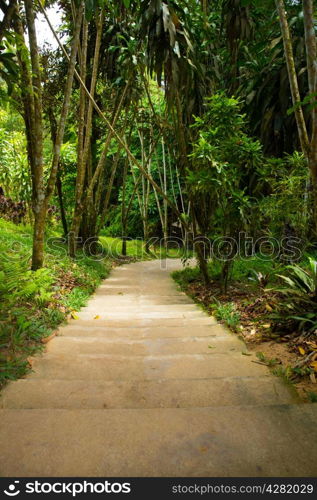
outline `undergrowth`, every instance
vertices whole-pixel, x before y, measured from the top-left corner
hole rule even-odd
[[[28,357],[32,355],[43,347],[42,339],[50,335],[58,325],[62,323],[70,312],[78,310],[85,305],[89,297],[102,280],[108,275],[111,265],[111,259],[104,259],[97,261],[84,255],[79,251],[76,261],[71,260],[67,255],[66,249],[61,245],[49,245],[46,249],[45,267],[35,272],[30,271],[30,260],[32,244],[32,237],[31,228],[26,226],[17,226],[0,218],[0,250],[1,254],[0,269],[0,387],[4,385],[7,381],[16,379],[24,375],[29,369]],[[57,235],[47,234],[52,237]]]

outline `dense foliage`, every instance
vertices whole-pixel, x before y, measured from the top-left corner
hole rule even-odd
[[[214,278],[211,267],[220,268],[217,277],[225,294],[234,275],[235,262],[242,258],[250,263],[255,256],[270,264],[266,274],[257,275],[259,287],[274,285],[280,297],[288,297],[284,305],[278,304],[272,318],[283,329],[289,326],[315,334],[315,278],[307,264],[300,263],[305,252],[314,256],[317,231],[317,172],[316,39],[308,28],[315,23],[307,2],[287,0],[217,0],[210,2],[195,0],[84,0],[39,2],[30,0],[4,0],[0,2],[3,19],[0,23],[0,187],[0,217],[14,223],[31,238],[32,257],[19,264],[4,264],[5,284],[1,290],[3,305],[12,300],[24,307],[28,303],[41,307],[53,298],[57,275],[47,259],[45,241],[52,230],[63,237],[63,244],[75,266],[87,240],[93,258],[105,236],[121,238],[121,254],[126,255],[128,238],[143,238],[146,255],[151,255],[154,237],[160,239],[165,252],[179,244],[195,254],[206,286]],[[60,42],[54,47],[40,41],[40,17],[48,30],[55,31],[49,23],[51,17],[57,17],[60,27],[54,34]],[[92,275],[90,270],[83,283],[84,289]],[[22,331],[28,331],[28,325],[20,321]],[[15,289],[14,280],[18,280],[22,287]],[[250,276],[258,271],[250,265]],[[85,265],[78,273],[86,275]],[[309,295],[307,300],[299,294],[305,292]],[[290,289],[281,287],[286,280]]]

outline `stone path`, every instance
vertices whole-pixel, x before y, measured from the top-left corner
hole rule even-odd
[[[142,262],[116,268],[75,320],[59,330],[59,335],[48,344],[46,353],[35,358],[32,375],[8,385],[0,399],[0,476],[293,476],[317,476],[317,405],[299,404],[293,392],[278,378],[271,375],[266,367],[252,362],[252,357],[240,354],[246,349],[242,342],[202,311],[184,294],[178,291],[168,274],[180,264],[177,260]]]

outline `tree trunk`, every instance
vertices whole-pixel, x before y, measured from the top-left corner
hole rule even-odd
[[[194,238],[197,238],[197,240],[194,244],[194,248],[195,248],[198,261],[200,270],[202,274],[204,281],[207,286],[210,284],[210,280],[208,268],[208,263],[206,257],[205,258],[204,246],[203,242],[200,242],[197,233],[197,221],[193,207],[195,206],[192,202],[191,204],[191,208],[193,223],[193,228]]]
[[[314,228],[317,234],[317,129],[317,109],[316,102],[311,106],[312,129],[311,138],[309,139],[302,108],[295,65],[290,31],[285,10],[284,0],[276,0],[284,46],[285,55],[287,66],[293,104],[295,107],[295,114],[298,132],[302,151],[306,157],[310,173],[312,185],[313,213]],[[304,27],[305,33],[305,43],[309,89],[312,99],[316,101],[317,81],[317,53],[314,14],[314,6],[312,0],[303,0]]]
[[[80,225],[81,218],[84,210],[92,201],[95,186],[98,180],[102,182],[104,168],[106,163],[107,155],[113,134],[110,129],[106,138],[105,143],[96,168],[92,175],[88,176],[87,189],[83,200],[81,198],[80,204],[75,208],[71,233],[71,251],[70,256],[74,258],[76,247],[76,239]],[[119,103],[114,112],[112,118],[112,127],[115,126],[120,115],[126,94],[129,87],[129,81],[128,81],[122,94]],[[102,219],[105,215],[103,210],[100,223],[97,229],[97,235],[101,229],[100,224],[102,224]],[[115,170],[113,174],[115,176]],[[120,145],[121,150],[122,145]]]
[[[304,20],[305,40],[306,53],[307,65],[307,71],[308,75],[309,91],[313,99],[313,95],[316,90],[317,84],[316,77],[317,79],[317,56],[316,37],[315,32],[314,9],[313,0],[303,0],[303,10]],[[312,138],[316,135],[317,119],[317,115],[316,96],[314,96],[314,104],[312,111]]]
[[[68,229],[63,199],[62,182],[60,172],[61,165],[59,163],[56,180],[56,188],[59,204],[62,224],[64,236],[66,239],[68,236]],[[51,106],[47,111],[50,124],[50,128],[52,143],[54,144],[56,140],[57,132],[57,122],[54,113],[53,108]]]
[[[170,199],[166,197],[164,193],[157,184],[151,176],[149,176],[140,163],[132,153],[120,134],[116,130],[106,116],[101,110],[94,98],[90,93],[81,77],[79,73],[75,69],[75,75],[81,86],[84,90],[88,98],[92,103],[94,108],[97,112],[99,116],[104,122],[112,135],[116,140],[122,147],[127,154],[131,163],[137,167],[142,174],[144,176],[148,179],[150,183],[157,192],[165,199],[175,215],[179,218],[180,222],[188,229],[188,225],[183,221],[181,214],[178,209]],[[45,10],[41,4],[38,5],[48,23],[51,30],[60,48],[64,54],[69,61],[69,57],[58,37],[55,30],[50,22]]]
[[[90,148],[91,142],[92,119],[93,111],[93,104],[92,100],[89,100],[85,124],[85,136],[82,150],[78,149],[78,153],[77,166],[76,191],[75,194],[75,204],[71,227],[69,238],[69,254],[73,259],[76,254],[76,243],[79,231],[83,209],[83,205],[82,200],[84,188],[85,176]],[[104,17],[104,9],[103,7],[101,12],[100,12],[97,24],[97,32],[94,51],[90,92],[91,97],[94,98],[99,64],[99,60],[102,32]],[[82,76],[86,76],[87,33],[86,29],[84,29],[83,34]],[[79,122],[79,132],[83,135],[82,121]],[[80,107],[80,120],[82,120],[83,112],[81,100]],[[83,95],[81,95],[81,99],[83,99]]]
[[[53,160],[48,183],[46,190],[44,185],[43,158],[43,128],[42,95],[40,62],[35,25],[33,6],[32,0],[24,0],[29,42],[31,60],[32,76],[32,83],[29,87],[29,96],[24,98],[24,107],[28,104],[29,108],[25,109],[26,121],[26,127],[30,129],[27,135],[29,144],[28,151],[32,177],[33,199],[34,225],[32,262],[32,270],[36,270],[42,267],[44,258],[44,247],[45,225],[48,203],[55,186],[60,154],[60,150],[64,134],[66,119],[69,107],[73,78],[74,74],[78,42],[76,35],[76,30],[78,30],[78,23],[81,22],[83,11],[83,1],[81,4],[78,15],[76,19],[75,32],[72,44],[71,55],[66,84],[64,100],[54,145]],[[28,76],[26,66],[20,63],[22,77],[29,83],[30,77]],[[20,29],[18,20],[16,29]]]
[[[122,196],[121,213],[122,235],[122,249],[121,251],[122,255],[126,256],[127,254],[127,243],[126,239],[127,235],[127,228],[126,207],[126,184],[128,169],[128,159],[126,159],[124,165],[123,173],[122,188]]]
[[[44,242],[45,220],[45,197],[43,167],[43,130],[42,107],[42,98],[41,77],[40,64],[35,25],[33,6],[32,0],[24,0],[29,41],[32,72],[32,85],[31,96],[33,107],[30,111],[31,121],[31,128],[30,132],[32,139],[32,147],[33,161],[31,167],[33,167],[32,175],[33,193],[34,230],[33,235],[32,270],[36,270],[42,267],[44,258]]]
[[[164,247],[167,252],[168,248],[168,206],[165,198],[163,201],[164,216],[163,214],[164,222],[163,234],[164,240]],[[162,145],[162,149],[163,169],[163,190],[165,194],[166,198],[167,196],[167,168],[166,163],[165,144],[163,136],[161,141]]]
[[[316,149],[310,152],[308,159],[308,164],[310,172],[311,178],[312,191],[313,213],[313,217],[315,234],[317,234],[317,153]]]
[[[67,116],[69,111],[72,90],[74,75],[76,61],[79,43],[82,22],[84,10],[84,2],[81,1],[78,8],[75,21],[73,37],[67,75],[66,79],[66,83],[64,91],[64,96],[61,114],[59,119],[56,136],[53,149],[53,157],[51,169],[46,191],[46,199],[47,205],[55,187],[57,173],[59,165],[62,142],[63,142]]]
[[[15,13],[17,5],[17,0],[10,0],[9,5],[8,5],[3,18],[1,22],[0,23],[0,43],[6,31],[10,26],[11,21]]]
[[[67,238],[68,232],[68,228],[65,209],[63,199],[63,194],[61,177],[59,172],[57,173],[56,186],[60,209],[61,220],[63,228],[64,237]]]
[[[305,121],[301,104],[301,99],[299,91],[298,82],[295,65],[294,58],[291,36],[286,14],[284,0],[276,0],[276,4],[278,12],[284,47],[284,50],[287,67],[290,86],[293,105],[295,108],[295,115],[299,137],[301,146],[303,153],[307,156],[309,148],[309,141]]]

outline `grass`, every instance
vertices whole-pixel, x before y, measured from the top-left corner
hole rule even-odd
[[[236,259],[233,264],[230,275],[230,282],[257,283],[257,275],[267,276],[270,281],[274,279],[274,274],[282,270],[283,266],[276,261],[270,260],[264,260],[256,256],[245,259]],[[198,266],[196,267],[187,267],[182,270],[173,272],[173,278],[181,287],[185,287],[191,283],[202,279],[202,277]],[[218,260],[214,260],[208,263],[208,271],[211,280],[220,281],[221,275],[222,262]]]
[[[199,267],[198,266],[196,267],[185,267],[184,269],[175,271],[172,274],[173,279],[175,280],[180,287],[182,289],[186,288],[187,285],[194,282],[202,277],[200,271]]]
[[[219,303],[211,304],[211,310],[216,319],[223,322],[232,330],[236,332],[238,331],[240,324],[240,316],[238,311],[237,311],[234,303],[230,302],[222,304],[218,302]]]
[[[127,256],[139,260],[149,260],[159,258],[183,258],[184,254],[183,249],[169,248],[168,251],[162,246],[150,245],[150,255],[146,252],[144,240],[139,239],[127,240]],[[102,244],[106,254],[111,258],[118,259],[122,259],[121,249],[122,245],[122,239],[106,236],[100,236],[100,241]]]
[[[106,254],[109,258],[118,259],[122,258],[121,250],[122,246],[122,240],[119,238],[110,237],[106,236],[100,236],[100,241],[103,247]],[[142,240],[127,240],[127,256],[138,260],[142,259],[143,261],[146,257],[144,242]]]
[[[308,397],[311,403],[317,403],[317,393],[315,392],[309,392],[308,395]]]

